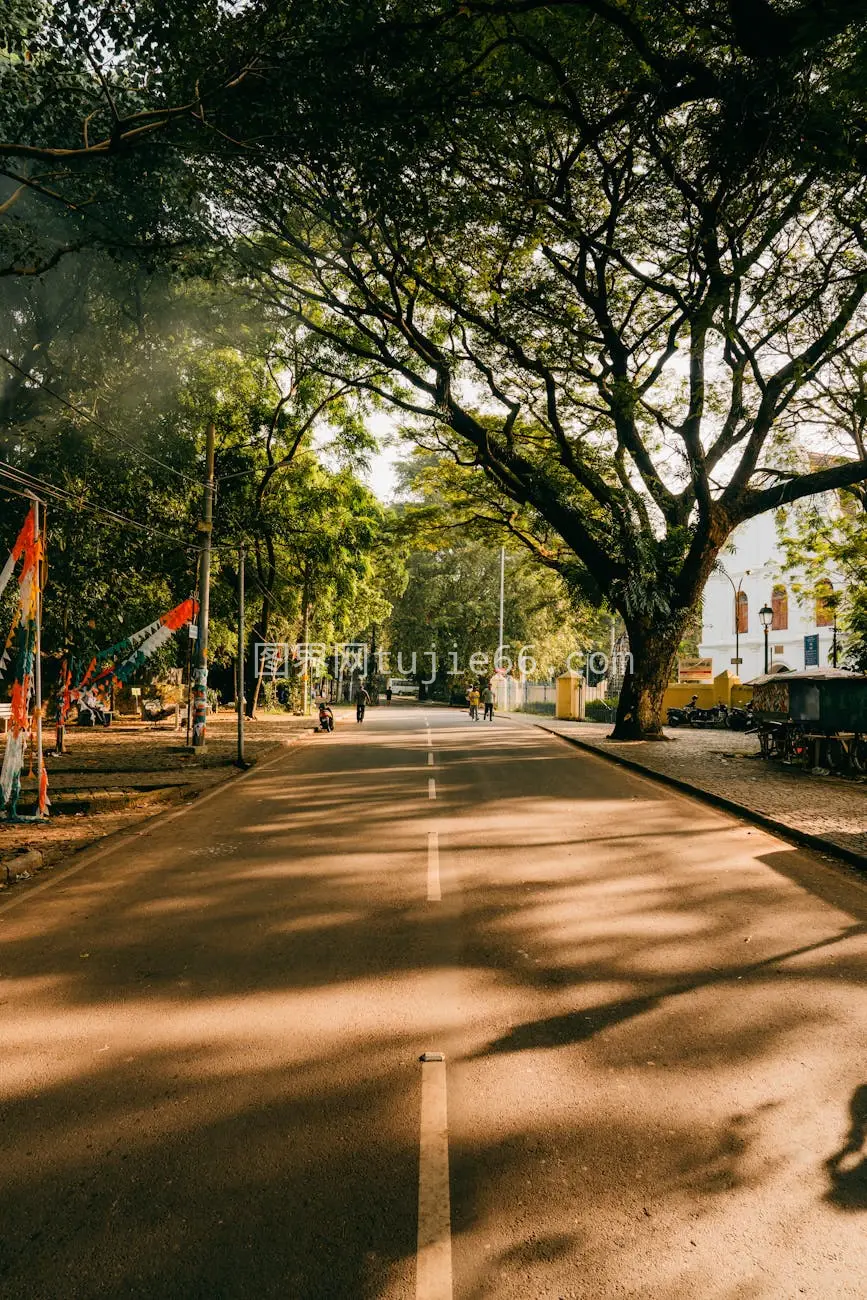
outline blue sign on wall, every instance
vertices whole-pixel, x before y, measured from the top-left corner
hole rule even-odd
[[[804,655],[805,667],[815,666],[819,666],[819,638],[818,634],[804,636]]]

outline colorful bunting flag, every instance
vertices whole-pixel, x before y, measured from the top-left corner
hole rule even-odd
[[[34,686],[34,673],[40,593],[42,539],[38,531],[35,504],[30,510],[0,578],[6,575],[6,583],[18,560],[22,561],[18,577],[19,601],[12,631],[4,649],[2,660],[4,667],[11,660],[14,664],[10,724],[0,774],[0,805],[8,808],[13,817],[16,813],[27,739],[30,728]],[[40,803],[47,807],[47,777],[43,769],[44,790],[40,790]]]
[[[126,683],[142,665],[181,627],[193,621],[197,617],[198,603],[193,599],[187,599],[156,620],[93,657],[77,685],[64,691],[61,722],[65,722],[71,703],[79,699],[84,692],[93,692],[98,695],[108,687],[112,679]]]

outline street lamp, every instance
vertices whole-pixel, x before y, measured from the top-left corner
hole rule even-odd
[[[769,631],[773,618],[773,609],[768,605],[764,605],[759,611],[759,618],[764,631],[764,673],[767,674],[769,670],[769,648],[768,641]]]
[[[744,578],[750,575],[750,570],[745,570],[737,585],[722,565],[718,563],[717,571],[729,581],[734,593],[734,612],[736,651],[734,662],[738,678],[740,678],[741,659],[739,655],[739,597]]]

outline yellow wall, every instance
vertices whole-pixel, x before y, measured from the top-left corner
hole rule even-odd
[[[683,707],[690,703],[693,695],[697,696],[697,706],[701,708],[708,708],[718,702],[712,685],[702,684],[679,683],[669,685],[665,693],[663,703],[663,710]]]
[[[713,684],[699,684],[679,683],[670,685],[666,690],[662,709],[682,707],[690,702],[693,695],[697,695],[697,707],[702,708],[709,708],[721,702],[729,707],[742,706],[752,697],[752,687],[741,685],[738,679],[726,670],[715,677]]]
[[[698,696],[697,705],[701,708],[709,708],[719,703],[732,707],[742,707],[752,696],[752,687],[741,685],[738,678],[732,675],[726,670],[715,678],[713,684],[699,684],[679,683],[670,685],[666,690],[663,702],[663,713],[670,708],[683,707],[689,703],[693,695]],[[562,719],[580,718],[583,712],[583,680],[576,674],[565,673],[557,680],[556,717]]]

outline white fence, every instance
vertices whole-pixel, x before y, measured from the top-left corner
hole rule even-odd
[[[541,683],[525,681],[508,677],[496,678],[493,684],[496,709],[501,710],[523,711],[554,715],[556,708],[557,685],[555,681]],[[605,701],[607,688],[604,682],[596,686],[585,686],[583,693],[584,703],[594,700]]]

